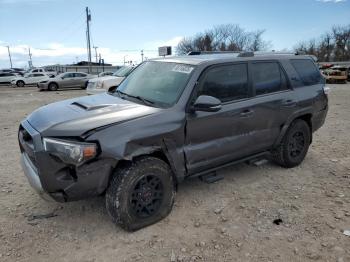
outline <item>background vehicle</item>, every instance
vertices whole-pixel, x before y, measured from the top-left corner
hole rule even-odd
[[[66,72],[68,73],[63,73],[53,78],[47,79],[38,83],[37,86],[40,90],[47,90],[54,91],[58,89],[65,88],[80,88],[85,89],[87,85],[88,80],[96,76],[88,74],[81,72]]]
[[[33,68],[35,69],[30,69],[30,70],[26,72],[26,74],[39,73],[43,73],[47,75],[52,77],[57,75],[57,72],[53,70],[49,69],[41,68]]]
[[[349,71],[348,73],[348,68],[344,66],[333,66],[333,67],[323,70],[322,73],[328,83],[346,83],[346,80],[347,82]]]
[[[107,76],[90,79],[87,86],[87,94],[91,94],[89,95],[96,94],[106,92],[110,87],[119,85],[125,77],[127,77],[132,71],[135,67],[133,66],[125,66],[116,71],[112,76]]]
[[[105,71],[107,72],[102,72],[98,74],[98,77],[109,76],[113,75],[113,72],[109,71]]]
[[[41,81],[47,80],[51,77],[46,74],[42,73],[30,73],[32,74],[27,74],[24,76],[18,76],[11,81],[12,86],[23,87],[26,85],[34,85]]]
[[[298,166],[304,159],[312,140],[312,134],[323,125],[328,109],[328,98],[324,80],[310,56],[244,53],[237,57],[230,55],[201,55],[158,59],[141,63],[114,91],[94,96],[85,96],[55,103],[38,109],[22,121],[18,134],[21,151],[22,166],[32,186],[40,192],[58,201],[69,201],[106,193],[106,207],[113,220],[127,230],[136,230],[154,223],[167,216],[172,209],[177,184],[190,177],[207,175],[220,168],[245,161],[269,157],[282,166],[288,168]]]
[[[0,83],[11,83],[12,80],[19,76],[17,73],[12,72],[6,73],[1,73],[0,71]]]

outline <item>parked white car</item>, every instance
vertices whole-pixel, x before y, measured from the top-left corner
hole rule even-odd
[[[12,72],[7,72],[9,73],[3,72],[5,73],[0,72],[0,83],[2,84],[7,83],[7,84],[11,83],[11,81],[19,76],[19,74]]]
[[[113,72],[109,71],[104,71],[106,72],[102,72],[98,74],[98,77],[109,76],[113,75]]]
[[[27,74],[25,75],[36,73],[42,73],[47,75],[53,77],[57,75],[57,72],[53,70],[42,68],[33,68],[35,69],[31,69],[25,73]]]
[[[26,74],[24,77],[20,76],[15,78],[11,81],[11,84],[14,88],[15,86],[19,87],[23,87],[26,85],[35,85],[40,82],[42,81],[49,80],[50,78],[50,76],[46,74],[42,73],[34,73],[30,74]]]
[[[135,67],[133,66],[127,66],[121,68],[115,72],[112,76],[107,76],[94,78],[89,80],[88,82],[87,89],[87,94],[91,95],[106,92],[110,87],[119,85],[125,77],[127,77],[132,71]]]

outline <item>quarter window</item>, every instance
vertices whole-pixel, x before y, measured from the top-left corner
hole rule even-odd
[[[206,95],[215,97],[219,99],[223,102],[227,102],[240,99],[247,98],[249,94],[248,87],[247,64],[237,64],[231,65],[219,66],[209,69],[205,75],[200,87],[198,95]]]
[[[260,62],[252,64],[252,70],[253,84],[255,91],[256,95],[260,95],[286,90],[288,87],[287,83],[286,78],[278,63],[274,62]]]
[[[299,75],[304,85],[308,86],[318,84],[320,83],[322,78],[320,73],[312,61],[308,59],[292,59],[291,62],[293,66]]]

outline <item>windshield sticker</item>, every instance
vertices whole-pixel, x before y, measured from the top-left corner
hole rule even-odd
[[[185,65],[175,65],[173,69],[172,70],[172,71],[181,73],[190,74],[192,72],[193,68],[193,67]]]

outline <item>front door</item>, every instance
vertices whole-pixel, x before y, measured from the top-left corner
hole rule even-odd
[[[74,73],[65,73],[63,76],[62,80],[60,82],[60,88],[65,88],[74,87]]]
[[[222,104],[221,110],[217,112],[191,112],[187,113],[185,154],[187,165],[187,169],[190,174],[202,171],[202,170],[217,166],[245,156],[251,151],[251,134],[252,120],[254,113],[246,103],[251,97],[251,93],[248,82],[248,67],[246,63],[233,64],[214,66],[206,70],[199,81],[198,88],[192,102],[200,95],[206,95],[215,97],[221,100]]]

